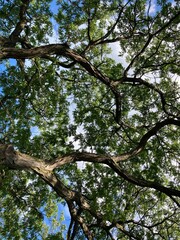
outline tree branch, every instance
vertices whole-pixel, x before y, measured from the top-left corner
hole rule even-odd
[[[108,165],[115,172],[120,176],[129,182],[138,186],[152,188],[166,194],[166,195],[171,197],[171,200],[175,198],[171,196],[180,197],[180,191],[170,188],[165,187],[155,182],[147,181],[142,178],[137,178],[133,176],[128,173],[123,169],[110,157],[89,153],[75,153],[65,157],[58,159],[52,163],[31,157],[31,156],[15,151],[12,145],[0,144],[0,165],[5,166],[11,169],[17,169],[33,171],[37,174],[50,186],[55,190],[55,192],[67,202],[71,212],[73,219],[79,223],[84,233],[89,240],[93,239],[93,236],[88,227],[81,216],[77,213],[77,209],[73,206],[75,201],[76,206],[83,211],[88,211],[100,224],[103,229],[106,229],[106,223],[101,213],[94,211],[93,206],[91,206],[85,196],[78,192],[71,189],[64,185],[62,181],[53,173],[53,169],[55,168],[71,162],[82,161],[101,163]],[[142,139],[144,138],[144,141],[147,141],[148,137],[152,135],[157,129],[151,129]],[[123,233],[128,234],[128,232],[123,229],[120,229]],[[159,128],[163,126],[164,121],[159,124]]]
[[[175,189],[170,188],[162,186],[162,185],[155,182],[144,180],[146,179],[141,178],[137,178],[133,176],[128,173],[119,165],[115,162],[111,160],[107,165],[111,167],[118,175],[122,177],[129,182],[130,182],[138,186],[152,188],[157,190],[161,192],[166,194],[168,196],[173,196],[180,197],[180,191]]]
[[[21,0],[21,3],[19,11],[19,21],[18,21],[16,26],[15,27],[15,28],[11,34],[10,34],[9,38],[7,38],[5,43],[3,45],[7,47],[15,47],[16,43],[20,41],[20,35],[24,28],[25,28],[27,20],[26,19],[26,13],[29,6],[30,0]]]
[[[170,19],[169,20],[168,22],[163,25],[163,26],[153,33],[148,32],[150,33],[149,34],[148,38],[146,42],[139,52],[136,54],[127,67],[124,72],[124,76],[127,76],[127,74],[130,69],[133,65],[134,63],[142,53],[144,53],[146,49],[149,45],[152,39],[159,34],[164,30],[175,20],[179,17],[179,12],[177,13]]]
[[[144,150],[145,147],[149,139],[153,136],[162,128],[167,125],[169,125],[173,124],[179,126],[180,126],[180,120],[176,120],[171,118],[164,120],[160,122],[157,122],[155,126],[148,131],[141,139],[138,144],[137,147],[126,153],[124,153],[118,156],[113,156],[99,155],[94,153],[78,152],[73,153],[66,156],[63,156],[59,158],[52,162],[52,168],[56,168],[66,164],[74,162],[79,161],[102,163],[107,164],[109,160],[114,160],[112,161],[118,162],[128,160],[133,157],[137,155]]]
[[[141,78],[131,77],[123,77],[113,83],[116,85],[126,83],[131,83],[135,85],[135,86],[138,85],[143,85],[151,89],[159,94],[161,101],[163,111],[169,116],[180,119],[180,116],[173,114],[167,111],[166,108],[167,103],[165,99],[164,93],[158,88],[154,85],[153,84],[146,81]]]

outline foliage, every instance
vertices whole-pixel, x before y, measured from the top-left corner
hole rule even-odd
[[[143,0],[123,1],[77,0],[45,1],[15,0],[7,1],[1,0],[0,5],[0,55],[1,61],[0,84],[0,207],[0,238],[5,239],[151,239],[179,239],[180,233],[178,226],[180,193],[178,189],[179,179],[179,128],[180,124],[179,105],[179,19],[180,15],[178,1],[147,1]],[[63,221],[62,206],[69,209],[71,221]],[[8,152],[9,144],[14,146],[13,154]],[[115,58],[113,52],[117,52]]]

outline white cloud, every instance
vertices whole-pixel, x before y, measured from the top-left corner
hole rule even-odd
[[[120,63],[124,66],[122,67],[127,67],[128,65],[128,64],[125,59],[126,59],[126,56],[125,55],[121,56],[120,55],[121,50],[119,42],[115,42],[115,43],[110,44],[110,46],[112,50],[111,54],[110,55],[112,58],[113,59],[118,63]]]
[[[154,0],[151,1],[150,0],[146,6],[146,12],[151,15],[155,13],[157,9],[156,7],[157,7],[156,1]]]
[[[59,37],[58,30],[55,24],[55,22],[54,24],[52,19],[53,28],[52,32],[52,36],[49,36],[48,34],[47,39],[49,40],[49,44],[52,44],[60,42],[59,41]]]

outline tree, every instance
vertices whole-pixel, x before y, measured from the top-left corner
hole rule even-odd
[[[177,1],[158,0],[156,4],[152,1],[138,0],[127,1],[115,0],[102,1],[98,0],[82,0],[42,1],[19,0],[9,1],[1,0],[0,45],[1,70],[0,87],[0,174],[1,178],[0,205],[0,236],[4,239],[150,239],[179,239],[180,233],[178,226],[180,189],[178,191],[179,177],[179,128],[180,124],[179,105],[179,25],[180,10]],[[60,214],[61,206],[68,207],[71,217],[69,225],[63,223],[63,218]],[[111,51],[116,48],[118,57],[114,58]],[[58,28],[58,33],[54,34]]]

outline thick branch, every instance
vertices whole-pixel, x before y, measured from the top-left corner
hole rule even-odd
[[[29,59],[37,57],[47,58],[47,55],[56,55],[70,58],[71,59],[75,62],[79,63],[83,68],[87,70],[88,73],[98,79],[112,90],[115,95],[116,91],[116,88],[107,76],[105,76],[96,68],[83,56],[82,56],[68,47],[67,44],[49,44],[51,45],[42,46],[29,49],[6,48],[2,48],[0,52],[0,59],[14,58],[17,59]]]
[[[94,216],[98,216],[98,213],[95,213],[84,196],[79,193],[79,192],[71,190],[71,189],[65,186],[55,174],[53,171],[54,170],[54,166],[50,163],[40,159],[35,158],[25,154],[15,151],[12,145],[2,144],[0,144],[0,165],[8,167],[9,169],[13,169],[26,170],[33,171],[37,174],[55,190],[57,194],[68,202],[69,201],[75,201],[83,210],[87,210],[88,211]]]
[[[167,119],[166,119],[160,122],[157,122],[155,126],[148,131],[141,139],[139,143],[136,148],[135,148],[129,152],[120,155],[116,157],[113,157],[113,159],[117,162],[123,161],[133,157],[137,155],[144,150],[145,147],[148,141],[152,136],[156,135],[157,132],[162,128],[167,125],[169,125],[173,124],[179,126],[180,126],[180,120],[176,120],[171,118]]]
[[[163,193],[164,193],[169,196],[173,196],[180,197],[180,191],[178,190],[166,187],[163,186],[155,182],[144,180],[146,179],[141,178],[137,178],[133,176],[128,173],[123,169],[116,163],[113,161],[109,161],[108,165],[120,176],[122,177],[129,182],[130,182],[138,186],[152,188],[157,190]]]
[[[66,164],[78,161],[92,162],[97,163],[102,163],[107,164],[109,160],[112,160],[113,158],[113,161],[118,162],[127,160],[137,155],[144,150],[145,146],[149,139],[153,136],[162,128],[167,125],[173,124],[179,126],[180,126],[180,120],[170,119],[166,119],[160,122],[157,122],[155,126],[148,131],[141,139],[137,147],[130,151],[126,153],[124,153],[118,156],[113,156],[100,155],[93,153],[88,153],[84,152],[78,153],[76,152],[62,157],[55,160],[52,164],[52,168],[56,168]]]
[[[155,182],[148,181],[142,178],[137,178],[133,176],[128,173],[117,164],[115,160],[121,158],[119,157],[113,157],[103,156],[91,153],[75,153],[58,159],[54,162],[52,166],[53,168],[61,166],[65,164],[71,163],[79,161],[89,162],[96,163],[100,163],[105,164],[112,168],[118,175],[122,177],[129,182],[130,182],[138,186],[152,188],[164,193],[169,196],[175,196],[180,197],[180,191],[170,188],[165,187]]]
[[[70,209],[73,219],[78,222],[86,235],[87,239],[93,239],[92,233],[90,232],[88,227],[84,221],[83,217],[77,214],[77,210],[73,207],[75,202],[76,206],[83,211],[88,211],[93,217],[98,220],[105,230],[105,223],[102,215],[98,212],[94,211],[93,206],[90,205],[85,196],[80,193],[73,190],[64,185],[62,181],[54,174],[53,169],[61,164],[62,165],[72,162],[79,161],[99,162],[107,165],[113,170],[120,176],[129,182],[139,186],[151,188],[155,189],[166,194],[171,197],[173,196],[180,197],[180,191],[170,188],[165,187],[155,182],[147,181],[141,178],[136,178],[128,173],[123,169],[114,161],[110,157],[95,155],[97,154],[79,153],[74,153],[73,155],[69,156],[59,159],[55,162],[53,164],[39,159],[34,158],[28,155],[15,151],[12,145],[0,144],[0,165],[4,165],[11,169],[32,170],[42,178],[46,183],[52,187],[59,196],[66,200]],[[146,140],[151,133],[150,131],[144,138]]]
[[[75,224],[78,223],[79,223],[79,224],[81,227],[85,235],[88,240],[93,240],[93,236],[84,220],[80,215],[82,211],[82,209],[77,210],[71,202],[68,203],[68,204],[70,212],[72,218],[75,222]],[[74,232],[70,239],[74,239],[73,235],[77,234],[75,233]]]
[[[150,138],[154,135],[163,127],[169,124],[180,125],[180,120],[169,119],[165,119],[164,121],[159,122],[150,130],[142,137],[137,147],[133,150],[127,153],[114,157],[99,155],[92,153],[75,153],[56,159],[53,163],[48,163],[44,161],[33,158],[28,155],[17,152],[11,145],[0,145],[0,164],[5,165],[10,168],[19,169],[27,169],[32,170],[36,172],[58,192],[60,196],[66,199],[66,200],[76,198],[76,201],[81,201],[79,202],[85,206],[82,208],[91,211],[91,209],[83,197],[81,198],[72,191],[68,189],[64,184],[57,180],[54,174],[52,174],[53,169],[60,167],[63,165],[78,161],[92,162],[97,163],[101,163],[105,164],[109,166],[122,177],[130,182],[139,186],[153,188],[166,194],[170,196],[176,196],[180,197],[180,191],[165,187],[156,183],[147,181],[143,179],[138,179],[128,174],[122,169],[118,167],[117,162],[128,159],[138,154],[144,149],[147,142]],[[61,189],[60,191],[57,189]]]
[[[19,12],[19,21],[16,26],[14,30],[9,37],[9,38],[12,42],[13,45],[11,46],[15,46],[17,41],[18,41],[19,37],[19,36],[23,30],[26,24],[26,14],[30,1],[31,0],[21,0],[22,3],[21,4]]]
[[[8,48],[2,48],[0,54],[0,59],[14,58],[15,59],[29,59],[37,57],[43,57],[49,54],[50,55],[56,54],[60,55],[64,55],[62,54],[65,53],[68,48],[66,45],[62,44],[52,44],[48,45],[39,47],[35,47],[31,49],[26,49]]]

